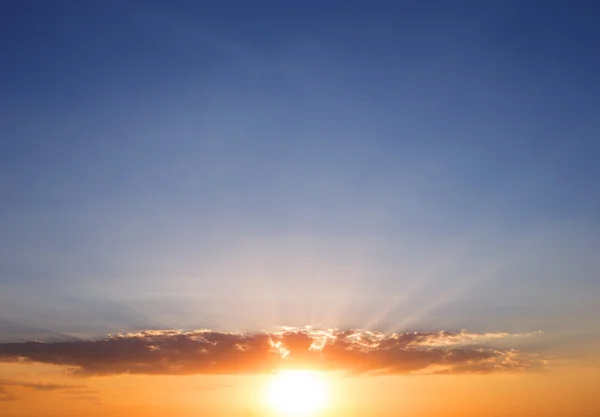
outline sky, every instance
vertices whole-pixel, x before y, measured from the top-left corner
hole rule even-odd
[[[277,370],[298,367],[326,372],[333,392],[329,415],[472,416],[600,415],[600,403],[590,387],[600,383],[600,262],[596,257],[600,243],[600,111],[600,6],[594,1],[302,1],[35,1],[0,3],[0,410],[9,417],[47,416],[262,415],[258,391]]]

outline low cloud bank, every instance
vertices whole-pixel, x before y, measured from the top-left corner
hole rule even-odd
[[[0,361],[38,362],[70,367],[74,373],[86,375],[137,374],[234,374],[265,373],[288,367],[295,367],[363,374],[457,373],[484,373],[518,371],[537,368],[544,365],[544,360],[512,349],[493,347],[499,344],[504,345],[513,338],[533,337],[536,333],[520,334],[498,333],[441,332],[385,333],[355,330],[316,330],[305,328],[290,328],[279,332],[261,333],[231,333],[206,330],[190,331],[148,331],[110,336],[105,339],[47,343],[29,342],[0,344]]]

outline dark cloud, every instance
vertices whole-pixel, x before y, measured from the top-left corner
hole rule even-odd
[[[263,373],[286,367],[298,367],[354,373],[373,373],[404,374],[418,372],[443,373],[486,373],[530,369],[541,365],[542,361],[510,349],[494,347],[500,342],[534,335],[528,334],[488,333],[482,334],[464,332],[406,333],[387,334],[357,330],[341,331],[337,330],[321,331],[302,328],[269,333],[250,333],[244,334],[209,331],[150,331],[112,336],[101,340],[45,343],[39,342],[10,343],[0,344],[0,360],[38,362],[71,367],[74,373],[88,375],[129,374],[216,374]],[[37,389],[49,389],[50,385],[40,385]]]

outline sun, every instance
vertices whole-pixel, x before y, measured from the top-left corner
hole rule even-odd
[[[311,416],[322,410],[327,405],[328,399],[328,387],[324,376],[319,372],[300,370],[287,370],[281,372],[274,376],[267,387],[266,398],[267,403],[277,414],[287,417],[298,417]]]

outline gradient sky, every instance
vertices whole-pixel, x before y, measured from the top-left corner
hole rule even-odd
[[[543,333],[512,346],[597,367],[600,360],[593,352],[600,347],[600,234],[600,82],[600,6],[593,1],[476,1],[316,2],[254,1],[135,1],[3,1],[0,9],[0,342],[98,337],[150,329],[212,329],[216,331],[271,331],[284,326],[359,328],[385,332],[434,331],[525,334]]]

